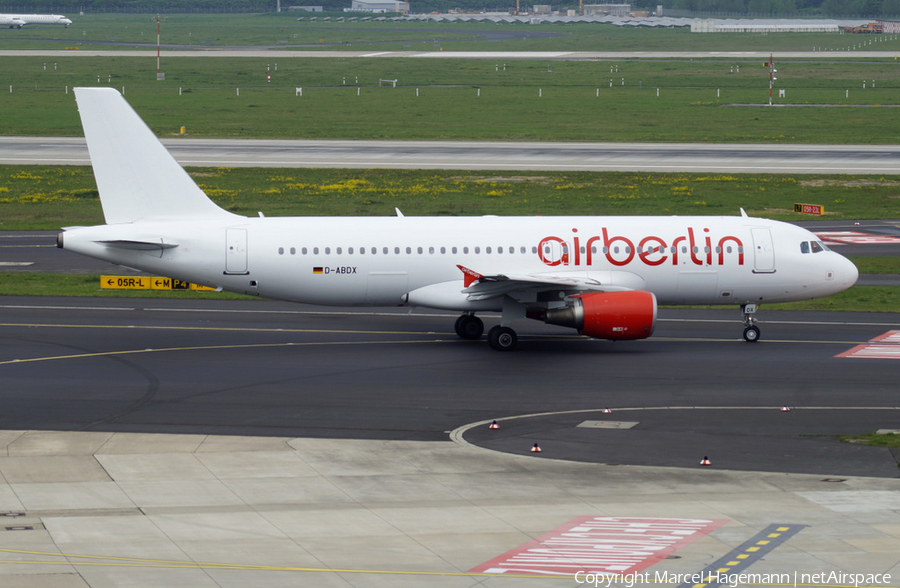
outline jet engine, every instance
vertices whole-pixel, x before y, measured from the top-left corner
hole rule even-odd
[[[549,309],[539,317],[531,317],[543,319],[544,323],[574,328],[581,334],[595,338],[611,340],[635,340],[649,337],[653,332],[657,315],[657,302],[654,294],[646,291],[636,291],[596,292],[577,295],[572,297],[572,304],[563,308]]]

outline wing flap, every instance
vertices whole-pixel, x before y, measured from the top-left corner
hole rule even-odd
[[[644,287],[644,280],[632,272],[612,271],[567,273],[527,274],[504,274],[484,275],[462,266],[458,266],[465,276],[463,292],[469,301],[480,301],[508,295],[518,300],[532,297],[536,294],[547,293],[562,293],[567,296],[585,292],[610,292],[640,289]]]

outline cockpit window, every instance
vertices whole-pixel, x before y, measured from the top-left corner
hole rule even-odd
[[[801,242],[800,249],[801,247],[801,253],[806,254],[810,252],[809,242]]]
[[[825,250],[824,246],[821,242],[817,241],[813,241],[812,243],[811,241],[811,249],[813,253],[817,253]]]

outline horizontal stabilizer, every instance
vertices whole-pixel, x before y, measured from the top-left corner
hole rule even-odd
[[[98,242],[108,246],[123,249],[142,251],[157,251],[179,247],[176,243],[163,242],[161,238],[158,240],[106,240]]]
[[[107,224],[132,223],[141,221],[213,219],[219,217],[235,217],[214,204],[176,161],[118,91],[111,88],[75,88],[75,94],[103,210]]]

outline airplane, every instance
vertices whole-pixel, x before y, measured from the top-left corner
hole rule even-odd
[[[791,224],[742,215],[733,217],[661,216],[408,217],[401,214],[386,217],[247,217],[231,213],[213,203],[175,160],[117,90],[110,88],[75,88],[75,94],[106,223],[100,226],[64,228],[58,237],[58,247],[112,263],[218,289],[296,302],[337,306],[412,306],[461,312],[454,329],[462,339],[481,339],[485,324],[475,313],[500,312],[500,322],[487,333],[490,347],[504,352],[515,348],[519,337],[510,324],[524,317],[575,329],[584,336],[617,341],[643,339],[653,334],[659,305],[740,305],[744,340],[755,343],[761,335],[754,315],[760,304],[804,300],[830,295],[852,287],[859,275],[854,264],[822,243],[813,233]]]
[[[26,25],[31,24],[61,24],[67,27],[72,24],[71,20],[61,15],[51,15],[29,14],[25,15],[11,14],[0,14],[0,26],[8,26],[10,29],[15,28],[21,28]]]

